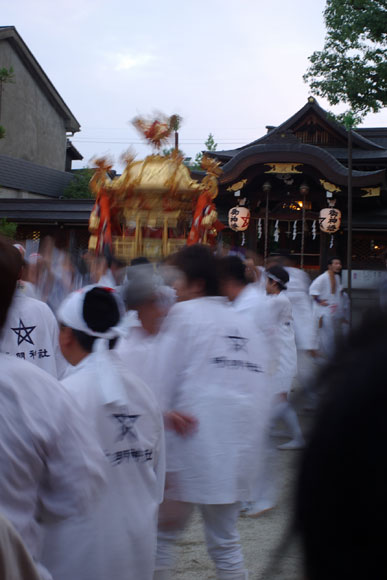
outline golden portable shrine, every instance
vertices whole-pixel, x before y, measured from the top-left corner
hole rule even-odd
[[[202,168],[207,172],[201,182],[192,179],[189,170],[184,164],[184,160],[176,147],[170,155],[153,154],[140,161],[135,161],[134,155],[127,153],[124,159],[125,169],[119,177],[111,177],[111,164],[105,159],[96,160],[96,170],[90,182],[90,189],[97,198],[89,219],[89,249],[97,254],[105,253],[107,247],[117,257],[127,262],[138,256],[144,256],[151,260],[159,260],[179,250],[182,246],[197,243],[214,244],[219,230],[225,227],[218,221],[214,201],[218,191],[219,163],[215,160],[203,157]],[[174,116],[169,119],[146,121],[142,119],[136,119],[132,122],[156,149],[160,149],[161,145],[170,135],[176,122]]]

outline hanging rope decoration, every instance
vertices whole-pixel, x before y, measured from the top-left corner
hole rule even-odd
[[[244,231],[242,234],[242,239],[241,246],[244,246],[245,245],[246,237]]]
[[[258,239],[260,240],[262,236],[262,220],[263,219],[259,218],[258,223]]]
[[[294,241],[296,239],[297,233],[297,220],[295,220],[293,226],[293,231],[292,240]]]
[[[312,226],[312,239],[315,240],[316,238],[317,233],[316,228],[316,220],[314,220]]]
[[[276,220],[275,224],[274,235],[274,241],[277,242],[279,241],[279,232],[280,234],[279,227],[279,220]]]
[[[331,235],[330,238],[330,243],[329,248],[332,248],[334,244],[334,235]]]

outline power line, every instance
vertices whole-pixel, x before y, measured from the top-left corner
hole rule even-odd
[[[104,144],[143,145],[147,145],[146,141],[121,140],[106,140],[102,139],[98,140],[94,139],[76,139],[72,138],[72,143],[85,143]],[[223,141],[217,140],[217,145],[223,145],[246,144],[246,140],[242,141],[228,140],[230,141]],[[196,145],[205,147],[205,143],[202,141],[187,141],[179,140],[179,145]],[[168,147],[169,143],[165,143],[165,147]]]

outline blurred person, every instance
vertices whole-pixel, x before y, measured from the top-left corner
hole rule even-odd
[[[294,329],[297,352],[297,377],[304,393],[306,394],[307,400],[307,408],[313,409],[317,403],[316,394],[312,392],[311,386],[313,385],[313,375],[315,371],[315,359],[318,347],[316,326],[314,322],[312,298],[309,294],[309,290],[311,281],[307,273],[303,270],[297,267],[295,257],[288,253],[281,256],[281,264],[285,269],[289,276],[289,281],[285,292],[291,303]]]
[[[105,452],[105,476],[108,484],[99,499],[94,502],[92,514],[76,516],[67,521],[55,523],[47,529],[42,560],[56,580],[105,580],[109,578],[116,580],[138,579],[151,580],[153,575],[156,541],[158,507],[163,497],[165,469],[163,419],[153,394],[143,382],[130,372],[130,365],[114,350],[108,350],[119,334],[118,326],[123,309],[116,291],[96,285],[87,287],[68,296],[59,309],[58,316],[61,324],[60,343],[64,356],[74,367],[74,372],[63,381],[63,386],[76,401],[86,417],[90,435],[94,435]]]
[[[17,287],[13,297],[12,303],[8,311],[7,319],[0,333],[0,352],[28,361],[48,372],[53,376],[60,379],[64,377],[68,369],[68,365],[61,353],[58,340],[59,332],[57,320],[49,307],[43,302],[27,296],[19,286],[20,278],[22,274],[23,262],[20,252],[15,252],[14,257],[15,262],[14,266],[19,272]]]
[[[362,324],[350,335],[347,343],[340,346],[334,356],[318,378],[318,387],[325,392],[306,446],[302,456],[295,497],[295,528],[300,538],[305,568],[305,577],[309,580],[346,580],[385,577],[387,566],[387,554],[385,545],[387,513],[385,450],[387,439],[387,401],[385,381],[385,360],[387,348],[387,315],[381,311],[367,314]]]
[[[28,362],[0,354],[1,367],[0,386],[0,463],[1,467],[0,490],[0,512],[11,522],[22,538],[39,571],[42,580],[52,579],[50,575],[40,562],[42,531],[47,522],[59,518],[66,518],[83,513],[92,506],[92,502],[104,483],[103,471],[104,455],[94,439],[90,436],[78,407],[58,381],[45,372]],[[20,272],[20,253],[7,241],[0,237],[0,328],[4,326]]]
[[[246,277],[249,282],[254,284],[259,291],[265,293],[266,287],[266,280],[265,269],[263,266],[263,261],[262,257],[250,251],[246,251],[246,257],[244,261],[246,268]]]
[[[267,383],[270,389],[271,374],[275,359],[273,353],[277,346],[273,341],[273,323],[270,318],[270,310],[267,296],[260,291],[253,282],[248,283],[246,273],[248,266],[238,256],[227,256],[219,260],[219,276],[221,293],[229,299],[233,309],[247,317],[253,325],[259,338],[267,347],[269,354]],[[277,497],[276,487],[273,482],[275,478],[274,457],[273,447],[267,432],[266,436],[265,465],[263,477],[259,484],[254,501],[246,502],[241,507],[242,515],[250,517],[256,517],[275,506]]]
[[[90,280],[91,284],[100,284],[104,286],[113,288],[115,285],[115,281],[110,271],[109,270],[107,258],[103,255],[90,254],[88,259],[90,274]]]
[[[125,280],[126,276],[126,266],[125,262],[119,259],[114,256],[112,256],[110,260],[110,271],[113,278],[115,282],[115,287],[122,286]]]
[[[227,297],[236,311],[245,313],[250,319],[259,332],[265,333],[265,339],[269,340],[267,333],[270,324],[268,318],[267,299],[266,295],[261,292],[253,282],[249,282],[248,265],[237,256],[227,256],[220,259],[218,263],[218,267],[220,290],[222,295]]]
[[[273,378],[273,399],[272,422],[282,420],[290,430],[291,441],[278,446],[278,449],[285,450],[290,449],[294,450],[303,448],[305,443],[296,413],[289,401],[289,392],[297,372],[297,356],[291,304],[285,293],[286,287],[289,280],[289,276],[285,269],[280,266],[276,265],[267,269],[266,273],[267,279],[267,293],[269,297],[268,306],[275,335],[274,339],[276,347],[276,367]]]
[[[310,295],[313,299],[314,315],[315,324],[317,328],[318,349],[321,357],[325,358],[329,358],[333,355],[337,341],[342,334],[341,327],[343,320],[343,310],[342,287],[339,274],[340,275],[342,268],[341,260],[336,257],[331,257],[328,262],[327,271],[316,278],[312,283],[309,290]]]
[[[28,268],[30,279],[34,286],[36,297],[47,304],[55,314],[59,305],[67,294],[73,289],[76,276],[75,269],[70,256],[67,252],[57,249],[54,240],[50,236],[46,236],[42,242],[39,254],[35,253],[30,255],[28,259],[29,263],[29,268]]]
[[[180,273],[174,284],[179,302],[172,307],[162,327],[152,360],[154,377],[153,386],[164,412],[167,430],[167,473],[166,500],[161,508],[158,539],[155,579],[162,580],[171,578],[174,559],[173,554],[174,543],[187,522],[195,504],[199,506],[203,518],[208,552],[215,563],[217,577],[221,580],[239,580],[247,578],[236,525],[242,501],[253,500],[262,474],[264,451],[264,436],[267,424],[269,396],[266,381],[266,363],[265,346],[259,339],[255,330],[245,318],[232,310],[219,294],[216,259],[207,247],[195,245],[183,249],[175,256],[174,263]]]
[[[163,320],[175,301],[175,294],[172,288],[161,283],[162,279],[156,276],[152,264],[141,263],[128,269],[127,280],[122,290],[122,295],[127,311],[123,319],[124,335],[119,339],[116,350],[124,356],[130,365],[131,371],[147,383],[151,380],[152,366],[146,363],[150,350],[153,346]]]
[[[20,278],[17,285],[18,290],[26,296],[34,298],[37,298],[37,296],[32,283],[28,281],[28,264],[25,257],[26,251],[22,244],[17,243],[12,245],[21,253],[22,259],[22,268]]]

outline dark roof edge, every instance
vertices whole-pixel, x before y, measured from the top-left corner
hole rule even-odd
[[[266,145],[262,144],[250,147],[240,152],[222,167],[223,173],[220,179],[220,183],[228,183],[239,177],[244,170],[253,165],[278,162],[307,164],[312,166],[319,170],[328,179],[339,185],[347,185],[348,169],[329,153],[313,145],[300,144],[295,146],[286,144]],[[352,181],[354,186],[365,186],[378,185],[384,181],[386,170],[370,172],[352,171]]]
[[[290,126],[298,121],[305,114],[310,110],[312,110],[319,116],[344,138],[347,139],[347,132],[345,127],[330,117],[327,112],[319,105],[314,97],[309,97],[307,103],[297,112],[284,122],[276,127],[260,138],[242,147],[241,149],[257,144],[262,143],[271,136],[276,133],[287,130]],[[364,137],[355,130],[352,130],[352,138],[353,144],[366,149],[383,149],[383,147]]]
[[[80,125],[77,120],[60,95],[32,53],[17,31],[14,26],[4,26],[0,28],[0,40],[8,40],[14,47],[28,69],[35,77],[49,99],[56,109],[66,121],[65,129],[69,132],[76,132],[80,131]]]

